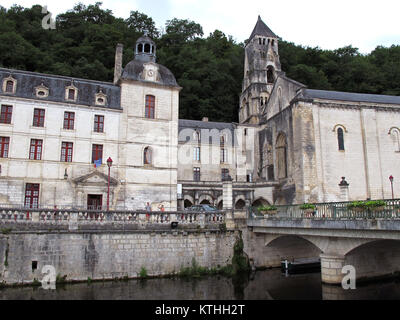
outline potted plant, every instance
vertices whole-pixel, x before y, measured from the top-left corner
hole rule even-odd
[[[363,201],[354,201],[347,205],[347,208],[351,210],[360,212],[362,211],[366,211],[367,207],[365,202]]]
[[[306,215],[306,216],[310,216],[309,215],[313,214],[316,208],[317,207],[313,204],[309,203],[305,203],[301,205],[300,208]]]
[[[265,215],[265,216],[272,215],[277,213],[277,207],[273,205],[269,205],[265,206],[262,206],[258,208],[259,212]]]
[[[372,211],[383,211],[386,203],[382,200],[371,200],[366,202],[366,207]]]

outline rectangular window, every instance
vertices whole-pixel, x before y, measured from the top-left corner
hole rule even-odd
[[[200,147],[194,147],[194,161],[200,161]]]
[[[200,181],[200,168],[196,167],[193,169],[194,175],[194,181]]]
[[[10,124],[11,123],[12,111],[12,106],[6,105],[2,105],[1,108],[0,123],[6,124]]]
[[[44,109],[39,109],[35,108],[34,110],[33,125],[33,126],[38,127],[44,127],[45,111]]]
[[[222,169],[221,172],[221,176],[222,180],[226,180],[229,176],[229,169]]]
[[[222,163],[228,162],[227,161],[227,150],[223,148],[221,148],[220,161]]]
[[[28,208],[38,208],[39,196],[39,184],[34,184],[28,183],[26,184],[25,195],[25,207]]]
[[[73,143],[71,142],[62,142],[61,154],[61,158],[60,161],[65,162],[72,162],[73,147]]]
[[[75,90],[73,89],[68,89],[68,100],[75,100]]]
[[[103,145],[93,144],[92,147],[92,163],[93,163],[97,160],[101,160],[102,162],[103,150]]]
[[[6,83],[6,92],[9,93],[13,93],[14,91],[14,82],[10,80],[9,79]]]
[[[155,97],[151,95],[146,95],[145,106],[145,117],[147,118],[154,119],[155,115],[154,116],[155,104]]]
[[[63,128],[65,129],[72,130],[74,129],[74,125],[75,113],[73,112],[64,112],[64,124]]]
[[[100,115],[95,115],[94,126],[94,132],[104,132],[104,116]]]
[[[9,143],[9,137],[0,137],[0,157],[2,158],[6,158],[8,157]]]
[[[34,160],[41,160],[42,148],[42,146],[43,140],[35,139],[31,139],[30,150],[29,155],[29,159]]]

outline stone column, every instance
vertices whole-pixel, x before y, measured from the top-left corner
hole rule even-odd
[[[69,230],[71,231],[78,230],[78,213],[76,212],[72,212],[70,213],[69,222]]]
[[[223,209],[226,210],[231,210],[233,207],[233,190],[232,180],[229,175],[229,177],[223,181]]]
[[[345,260],[345,256],[336,255],[322,254],[320,255],[321,263],[321,277],[323,283],[332,284],[341,284],[343,278],[345,274],[342,274],[342,269],[344,265]]]
[[[342,177],[342,179],[340,183],[339,182],[340,192],[341,201],[349,201],[349,184],[345,179],[345,177]]]

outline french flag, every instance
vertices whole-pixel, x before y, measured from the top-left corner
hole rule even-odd
[[[96,168],[102,165],[102,159],[97,159],[99,160],[95,160],[94,163],[94,167]]]

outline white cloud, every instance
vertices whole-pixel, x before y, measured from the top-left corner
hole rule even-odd
[[[360,48],[360,51],[366,53],[372,50],[378,45],[400,44],[400,20],[397,16],[400,9],[400,0],[337,0],[333,1],[313,0],[282,0],[278,1],[264,0],[166,0],[103,0],[103,8],[111,9],[115,15],[125,18],[129,16],[130,11],[137,10],[150,16],[155,20],[158,27],[164,26],[166,20],[174,18],[189,19],[200,23],[203,27],[206,36],[217,28],[228,35],[232,35],[239,43],[248,38],[257,20],[259,14],[266,24],[279,36],[285,40],[306,46],[319,47],[326,49],[334,49],[348,45]],[[79,0],[50,1],[36,0],[2,0],[2,5],[8,7],[16,2],[28,8],[34,4],[48,5],[48,8],[54,15],[72,8]],[[95,3],[96,0],[89,1],[81,0],[85,4]]]

